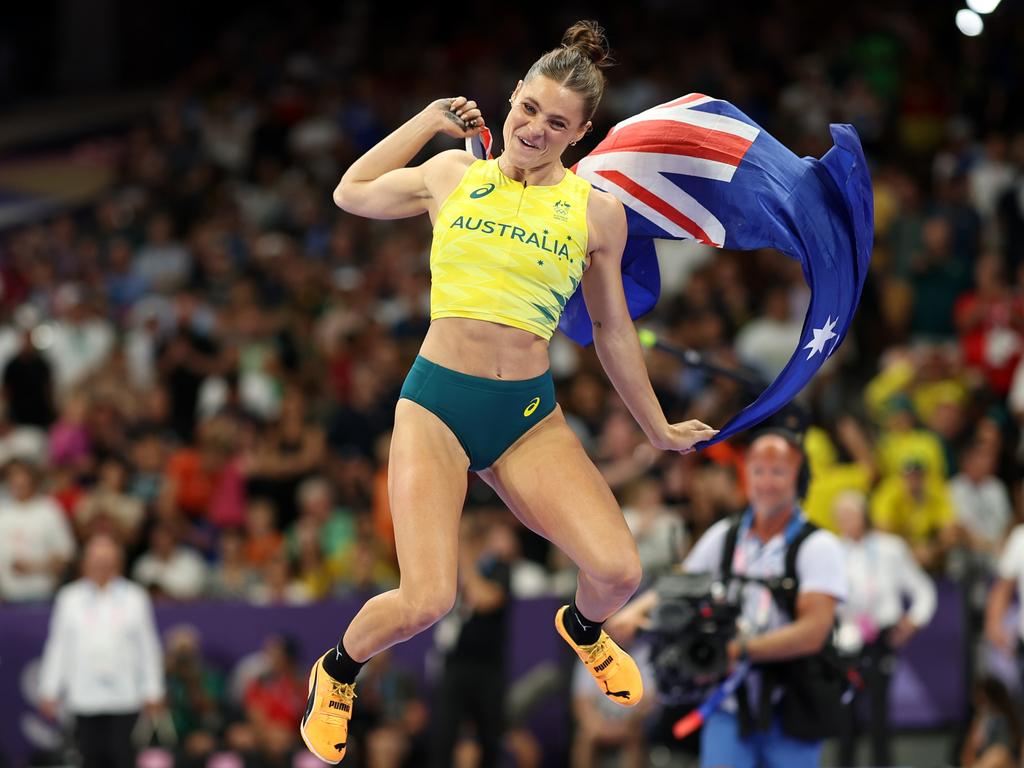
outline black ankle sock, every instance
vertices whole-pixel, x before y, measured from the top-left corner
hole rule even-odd
[[[355,679],[365,662],[358,662],[351,658],[344,650],[343,642],[339,640],[337,646],[323,658],[323,667],[328,675],[339,682],[346,683],[354,683]]]
[[[563,624],[571,639],[578,645],[589,645],[595,643],[599,640],[603,622],[597,622],[586,618],[579,612],[573,599],[563,615]]]

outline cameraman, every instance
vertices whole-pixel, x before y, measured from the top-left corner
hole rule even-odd
[[[837,603],[846,597],[846,584],[842,548],[834,535],[824,530],[808,529],[797,501],[807,480],[806,458],[796,436],[782,429],[763,432],[749,446],[745,460],[749,506],[737,523],[731,569],[722,562],[735,520],[719,520],[696,544],[682,566],[685,572],[729,573],[748,579],[778,580],[785,574],[787,554],[792,544],[799,546],[795,558],[795,584],[790,597],[795,608],[791,613],[775,593],[756,581],[737,579],[742,586],[726,585],[740,600],[739,634],[728,643],[727,653],[732,664],[745,657],[754,665],[743,686],[705,721],[701,736],[701,767],[726,766],[745,768],[765,764],[791,767],[818,766],[823,739],[835,725],[817,726],[823,709],[837,718],[841,683],[819,662],[834,625]],[[659,597],[653,589],[635,600],[609,622],[608,631],[627,641],[640,628],[647,628]]]

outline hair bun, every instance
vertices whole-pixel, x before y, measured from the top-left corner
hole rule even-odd
[[[603,29],[597,22],[589,20],[581,20],[569,27],[563,36],[562,45],[566,48],[576,50],[585,58],[593,62],[595,66],[602,68],[611,66],[614,62],[611,57],[607,40]]]

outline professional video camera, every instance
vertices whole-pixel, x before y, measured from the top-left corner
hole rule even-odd
[[[700,700],[711,686],[724,679],[728,671],[727,644],[737,631],[737,618],[740,612],[740,605],[729,600],[725,586],[707,573],[673,573],[661,577],[655,586],[659,601],[651,616],[651,625],[646,633],[650,643],[654,675],[661,698],[669,704],[686,704]]]

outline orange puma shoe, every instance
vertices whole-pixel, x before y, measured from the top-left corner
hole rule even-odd
[[[300,724],[300,734],[308,749],[319,759],[330,764],[338,764],[345,755],[349,722],[352,716],[353,701],[356,697],[354,684],[337,682],[326,673],[322,664],[325,654],[314,663],[309,676],[309,695],[306,709]]]
[[[635,661],[624,651],[602,629],[598,642],[588,645],[578,645],[572,640],[564,626],[563,617],[569,606],[565,605],[556,612],[555,622],[556,630],[576,653],[602,689],[606,696],[619,705],[629,707],[635,706],[641,701],[643,694],[643,686],[641,673]]]

